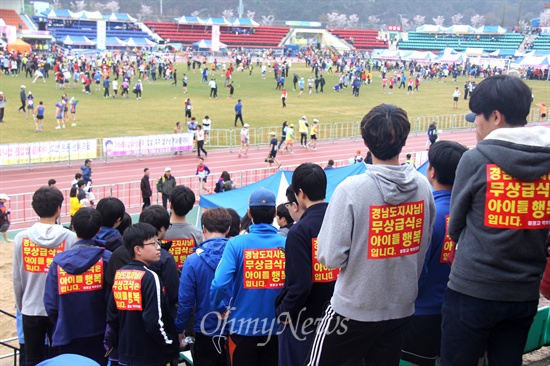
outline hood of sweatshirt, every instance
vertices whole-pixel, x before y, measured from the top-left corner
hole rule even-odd
[[[407,164],[396,166],[388,165],[370,165],[366,173],[370,175],[374,180],[380,192],[382,193],[384,201],[388,204],[395,205],[402,203],[410,199],[416,192],[418,185],[415,179],[419,174],[415,169],[412,164]]]
[[[71,236],[72,232],[60,225],[56,225],[37,223],[30,227],[27,231],[28,236],[31,241],[35,243],[40,243],[40,246],[48,248],[55,248],[64,241]]]
[[[224,250],[228,240],[227,238],[216,237],[218,238],[212,238],[202,242],[200,246],[196,248],[195,252],[208,266],[214,270],[216,269],[221,259]]]
[[[101,258],[105,250],[103,248],[96,246],[94,240],[82,241],[76,242],[71,250],[64,252],[62,256],[57,256],[55,259],[56,263],[68,273],[71,274],[80,274],[85,272]]]
[[[493,162],[509,175],[523,181],[532,181],[550,172],[550,129],[540,126],[530,127],[500,128],[493,131],[482,141],[477,144],[476,149],[489,160]]]
[[[109,250],[114,251],[119,246],[123,244],[123,240],[122,236],[117,229],[109,227],[102,226],[99,231],[94,238],[98,243],[99,245],[104,247]]]

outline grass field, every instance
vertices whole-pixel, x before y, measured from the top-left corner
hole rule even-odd
[[[462,93],[466,78],[459,78],[458,83],[454,85],[450,79],[445,83],[440,83],[436,80],[422,82],[418,93],[408,96],[404,90],[395,89],[392,95],[381,93],[380,73],[373,71],[373,84],[368,86],[362,85],[359,97],[352,97],[350,88],[336,94],[331,87],[337,83],[338,75],[326,74],[325,93],[308,95],[307,87],[302,97],[292,90],[292,72],[296,73],[307,80],[311,70],[302,63],[293,62],[286,84],[288,95],[286,109],[281,108],[280,91],[276,90],[272,71],[268,69],[267,79],[261,79],[260,68],[255,66],[251,77],[247,72],[236,72],[233,76],[235,91],[233,99],[227,99],[230,90],[223,86],[224,77],[220,71],[214,75],[218,82],[218,99],[209,99],[209,88],[207,84],[201,84],[199,72],[187,71],[183,64],[178,64],[178,88],[170,87],[172,80],[144,81],[143,99],[137,101],[130,92],[130,99],[103,99],[103,91],[94,91],[95,84],[91,85],[92,95],[81,92],[81,87],[55,91],[55,84],[51,74],[44,84],[40,79],[33,85],[30,78],[5,76],[0,76],[0,89],[7,97],[4,123],[0,125],[0,144],[26,142],[165,133],[171,133],[176,121],[184,121],[184,102],[187,97],[191,98],[193,114],[199,122],[209,114],[214,128],[233,129],[234,112],[233,108],[238,98],[242,99],[244,120],[253,127],[270,126],[280,126],[283,121],[295,122],[304,114],[311,120],[317,117],[321,123],[359,121],[372,107],[381,103],[393,103],[405,109],[410,117],[431,116],[468,112],[467,102],[460,97],[459,110],[452,109],[452,92],[457,85]],[[35,106],[41,99],[46,107],[45,127],[43,133],[34,133],[34,121],[16,110],[20,107],[19,90],[22,83],[35,95]],[[70,127],[70,121],[65,130],[55,130],[55,105],[64,92],[80,100],[77,110],[78,127]],[[541,81],[529,82],[535,96],[535,102],[550,102],[550,83]],[[189,76],[189,93],[183,94],[181,78],[185,71]]]

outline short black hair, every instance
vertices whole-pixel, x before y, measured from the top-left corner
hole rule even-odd
[[[77,197],[78,189],[79,188],[72,186],[70,192],[69,197]]]
[[[289,203],[294,203],[298,204],[295,194],[295,192],[292,186],[293,185],[289,185],[286,190],[285,195]]]
[[[159,205],[151,205],[144,209],[141,213],[139,217],[139,222],[151,224],[153,226],[159,231],[164,227],[167,231],[170,226],[170,216],[167,211],[163,206]]]
[[[365,116],[361,122],[361,134],[365,144],[376,158],[384,161],[389,160],[400,154],[409,134],[411,128],[406,111],[394,105],[388,104],[382,104],[375,107]]]
[[[301,163],[294,171],[292,177],[292,187],[295,193],[297,193],[301,190],[311,201],[317,201],[324,200],[326,196],[327,178],[324,170],[319,165],[312,163]]]
[[[132,226],[132,218],[126,211],[119,225],[116,229],[122,236],[124,232],[131,224]]]
[[[143,172],[144,170],[144,173],[148,171],[150,169],[148,168],[144,168]]]
[[[249,211],[252,218],[252,222],[255,224],[272,224],[273,222],[276,210],[276,207],[272,206],[253,206],[249,207]]]
[[[32,206],[37,215],[41,218],[47,218],[54,217],[57,211],[57,209],[61,207],[64,199],[63,195],[59,189],[52,187],[45,186],[40,188],[33,194],[32,201]]]
[[[135,256],[134,249],[137,246],[143,246],[144,242],[154,237],[158,236],[158,231],[151,225],[147,223],[137,223],[127,228],[123,236],[125,249],[126,248],[134,259]]]
[[[328,161],[328,165],[331,166],[333,166],[335,162],[333,161],[335,160],[331,159]]]
[[[429,165],[435,169],[435,178],[438,183],[445,185],[452,186],[454,183],[457,166],[464,152],[468,151],[468,148],[462,145],[457,142],[444,140],[445,141],[439,141],[432,144],[428,153]]]
[[[226,208],[232,219],[230,226],[230,229],[226,237],[230,238],[239,235],[240,229],[240,225],[241,219],[239,215],[234,209],[230,208]]]
[[[201,224],[205,227],[208,232],[225,234],[228,229],[229,229],[232,222],[232,218],[228,211],[224,208],[212,208],[207,210],[202,214],[201,219]]]
[[[86,182],[85,181],[81,179],[81,181],[80,179],[77,183],[77,187],[80,188],[86,186]]]
[[[527,124],[527,116],[529,116],[532,97],[532,93],[529,87],[521,80],[517,77],[508,75],[494,75],[481,81],[472,92],[470,98],[469,107],[472,112],[478,114],[482,114],[488,120],[492,112],[497,110],[506,117],[506,123],[516,126],[522,126]]]
[[[49,179],[48,182],[48,186],[51,186],[56,184],[56,180],[54,179]]]
[[[72,227],[78,238],[88,240],[92,239],[96,235],[100,229],[102,220],[101,214],[96,210],[90,207],[82,207],[76,212],[71,221]]]
[[[76,173],[75,175],[75,179],[78,180],[80,180],[82,178],[82,174],[80,173]]]
[[[196,198],[194,193],[191,189],[184,185],[177,185],[172,191],[169,198],[174,212],[177,216],[186,216],[192,209],[195,203]]]
[[[90,159],[86,159],[84,162],[85,165],[92,162],[91,161]]]
[[[96,209],[101,213],[102,217],[102,226],[110,227],[114,227],[116,221],[123,218],[125,211],[125,207],[122,201],[115,197],[107,197],[100,200],[97,205]]]
[[[290,224],[294,222],[294,220],[290,214],[285,204],[279,204],[276,209],[276,213],[278,217],[282,219],[283,218]]]

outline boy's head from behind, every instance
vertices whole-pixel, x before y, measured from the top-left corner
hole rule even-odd
[[[48,218],[55,217],[59,214],[62,203],[64,199],[63,194],[57,188],[45,186],[38,189],[34,194],[32,200],[32,206],[37,215],[41,218]]]
[[[399,155],[406,141],[410,131],[410,125],[407,114],[404,110],[394,105],[388,104],[382,104],[375,107],[365,116],[361,122],[361,134],[365,144],[377,159],[385,161],[389,160]]]
[[[170,216],[167,211],[163,206],[159,205],[151,205],[143,210],[139,217],[139,223],[147,223],[151,225],[157,229],[159,239],[162,239],[170,226]]]
[[[203,228],[208,232],[212,233],[216,233],[226,235],[230,228],[232,222],[232,218],[228,211],[224,208],[212,208],[207,210],[203,213],[201,217],[201,221]]]
[[[90,240],[97,234],[100,229],[102,221],[102,217],[100,213],[96,210],[92,208],[88,207],[83,207],[77,211],[72,220],[72,227],[76,234],[79,239]]]
[[[101,213],[102,217],[102,226],[116,228],[120,223],[124,216],[125,212],[125,207],[122,201],[117,198],[113,197],[107,197],[100,200],[97,205],[96,209]]]
[[[325,172],[319,165],[312,163],[303,163],[296,168],[292,177],[292,188],[298,196],[302,191],[310,201],[320,201],[325,199],[326,195],[327,180]]]
[[[430,181],[434,180],[442,185],[451,186],[454,184],[456,170],[459,162],[462,156],[468,149],[468,148],[454,141],[439,141],[432,144],[428,153],[429,164],[427,173]]]
[[[180,185],[175,187],[172,191],[170,195],[170,206],[176,216],[186,216],[193,207],[195,203],[195,195],[193,191],[184,185]]]

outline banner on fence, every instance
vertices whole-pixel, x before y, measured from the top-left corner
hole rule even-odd
[[[193,133],[182,133],[180,134],[170,134],[139,136],[131,136],[107,138],[103,139],[104,154],[108,157],[125,156],[147,155],[189,150],[193,148]]]
[[[82,140],[48,141],[32,143],[8,144],[0,145],[0,165],[19,165],[23,164],[52,162],[76,160],[89,159],[97,158],[97,139],[84,139]]]

